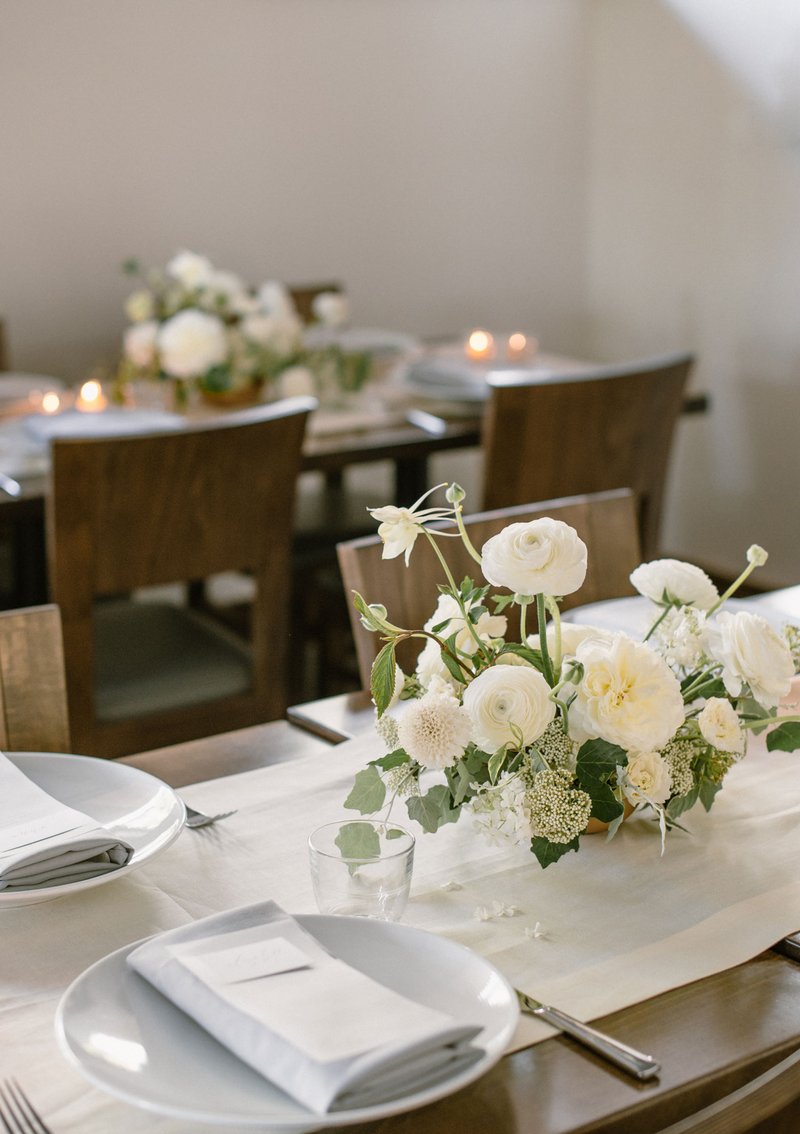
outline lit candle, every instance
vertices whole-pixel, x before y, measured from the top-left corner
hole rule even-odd
[[[47,414],[54,414],[58,412],[61,406],[61,400],[58,394],[54,391],[48,391],[42,396],[41,405],[41,410]]]
[[[468,358],[477,361],[483,361],[494,357],[494,340],[492,335],[487,331],[480,329],[476,329],[471,332],[468,338],[465,350]]]
[[[75,403],[76,408],[81,411],[88,412],[98,412],[104,410],[107,406],[107,400],[102,391],[101,383],[91,378],[80,387],[80,391]]]
[[[515,332],[508,336],[506,348],[506,357],[508,361],[520,361],[529,360],[533,358],[537,352],[539,343],[536,338],[527,336],[519,332]]]

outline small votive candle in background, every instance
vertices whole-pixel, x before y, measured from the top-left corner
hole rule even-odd
[[[57,392],[52,390],[44,393],[41,400],[41,411],[46,414],[57,414],[61,407],[61,398]]]
[[[480,329],[475,329],[469,334],[466,345],[465,352],[467,357],[472,360],[479,361],[487,360],[493,358],[495,353],[494,337],[487,331]]]
[[[96,379],[90,379],[82,384],[75,405],[76,409],[85,412],[98,412],[104,410],[108,403],[103,393],[101,384]]]
[[[506,346],[506,361],[529,361],[534,358],[538,350],[538,340],[532,336],[527,336],[519,331],[509,335]]]

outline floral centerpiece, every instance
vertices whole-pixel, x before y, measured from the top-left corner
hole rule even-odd
[[[632,809],[648,810],[664,837],[697,802],[709,810],[730,767],[745,756],[749,734],[768,729],[767,748],[791,751],[800,746],[800,716],[778,715],[778,705],[789,691],[800,653],[800,631],[788,626],[782,635],[756,613],[723,611],[723,604],[767,554],[759,546],[749,548],[747,568],[723,596],[701,569],[672,559],[642,564],[630,575],[635,588],[653,602],[653,622],[644,640],[560,620],[559,599],[580,589],[587,570],[587,548],[572,527],[550,517],[507,526],[477,551],[471,544],[462,516],[463,489],[449,485],[446,507],[387,507],[371,510],[384,543],[383,557],[410,556],[417,537],[428,537],[440,561],[444,577],[435,611],[421,630],[393,625],[386,607],[354,597],[363,625],[385,640],[370,675],[378,729],[389,751],[359,772],[345,806],[370,814],[403,796],[409,815],[431,833],[468,812],[479,830],[494,840],[527,845],[544,868],[578,847],[582,836],[602,827],[611,837]],[[460,536],[487,583],[453,579],[439,544],[444,537]],[[404,675],[394,661],[397,644],[411,637],[425,641],[413,674]],[[521,640],[508,640],[506,609],[518,607]],[[527,620],[532,607],[536,612],[539,633],[528,634]],[[392,711],[400,698],[410,701],[396,717]],[[433,521],[451,521],[450,531]]]
[[[124,305],[131,324],[124,333],[123,356],[117,375],[117,387],[121,395],[133,379],[172,380],[180,402],[193,385],[210,398],[231,402],[252,400],[265,392],[279,396],[307,393],[324,395],[331,389],[357,389],[369,376],[369,359],[361,355],[348,355],[337,348],[309,349],[304,343],[302,322],[286,287],[272,280],[253,290],[233,272],[216,269],[207,257],[185,250],[172,258],[163,270],[143,271],[136,260],[127,261],[123,269],[141,283]],[[314,315],[320,322],[333,326],[347,320],[347,297],[328,292],[315,298]]]

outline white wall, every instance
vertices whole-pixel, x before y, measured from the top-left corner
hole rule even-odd
[[[794,0],[732,5],[726,0],[603,0],[591,8],[594,17],[588,266],[591,319],[590,349],[607,357],[632,356],[678,347],[695,349],[699,360],[693,385],[711,393],[712,411],[706,418],[680,423],[663,544],[680,555],[735,571],[752,541],[762,543],[772,554],[761,578],[776,583],[795,583],[800,576],[797,488],[800,483],[800,317],[800,140],[797,77],[800,72],[800,9]]]
[[[337,277],[347,283],[357,323],[431,334],[457,332],[477,323],[533,328],[555,349],[580,349],[585,238],[586,0],[135,0],[4,0],[0,6],[0,248],[0,315],[6,318],[13,367],[79,379],[94,364],[113,361],[124,321],[120,305],[130,288],[118,270],[126,256],[161,265],[179,247],[191,247],[256,283],[271,277],[297,283]]]

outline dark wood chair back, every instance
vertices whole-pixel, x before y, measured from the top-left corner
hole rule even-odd
[[[53,440],[51,482],[46,505],[48,559],[52,596],[61,609],[72,736],[76,751],[101,756],[123,755],[282,717],[286,703],[286,672],[290,611],[290,558],[295,487],[307,414],[317,405],[313,399],[301,398],[245,410],[173,431],[122,437]],[[138,589],[197,583],[228,571],[247,572],[255,583],[249,637],[244,643],[204,612],[185,605],[143,603]]]
[[[0,612],[0,748],[13,751],[69,752],[71,747],[60,614],[55,604]]]
[[[343,291],[342,284],[333,280],[332,282],[291,286],[288,290],[299,316],[303,323],[307,324],[314,321],[313,303],[317,296],[329,292],[339,293]]]
[[[524,371],[496,372],[489,375],[491,390],[484,423],[483,448],[484,468],[483,507],[493,509],[539,499],[629,487],[637,494],[642,552],[646,559],[657,557],[663,497],[673,436],[693,360],[690,354],[676,354],[648,361],[601,368],[574,376],[562,375],[537,381]]]
[[[550,516],[572,525],[588,546],[588,567],[586,579],[580,591],[564,598],[563,609],[604,599],[635,593],[628,576],[640,561],[634,494],[628,489],[512,507],[465,517],[465,526],[478,552],[485,541],[509,524]],[[438,596],[437,584],[446,582],[438,559],[425,536],[417,539],[407,568],[403,557],[389,560],[382,559],[382,542],[377,535],[340,543],[337,550],[344,587],[349,598],[355,590],[369,603],[380,603],[387,607],[389,621],[406,629],[417,630],[432,616]],[[383,643],[379,635],[365,630],[351,603],[350,620],[357,651],[360,680],[367,690],[372,663]],[[468,554],[460,539],[445,539],[439,545],[457,583],[466,576],[483,583],[479,565]],[[417,640],[403,644],[409,648],[397,660],[406,673],[412,671],[421,643]]]

